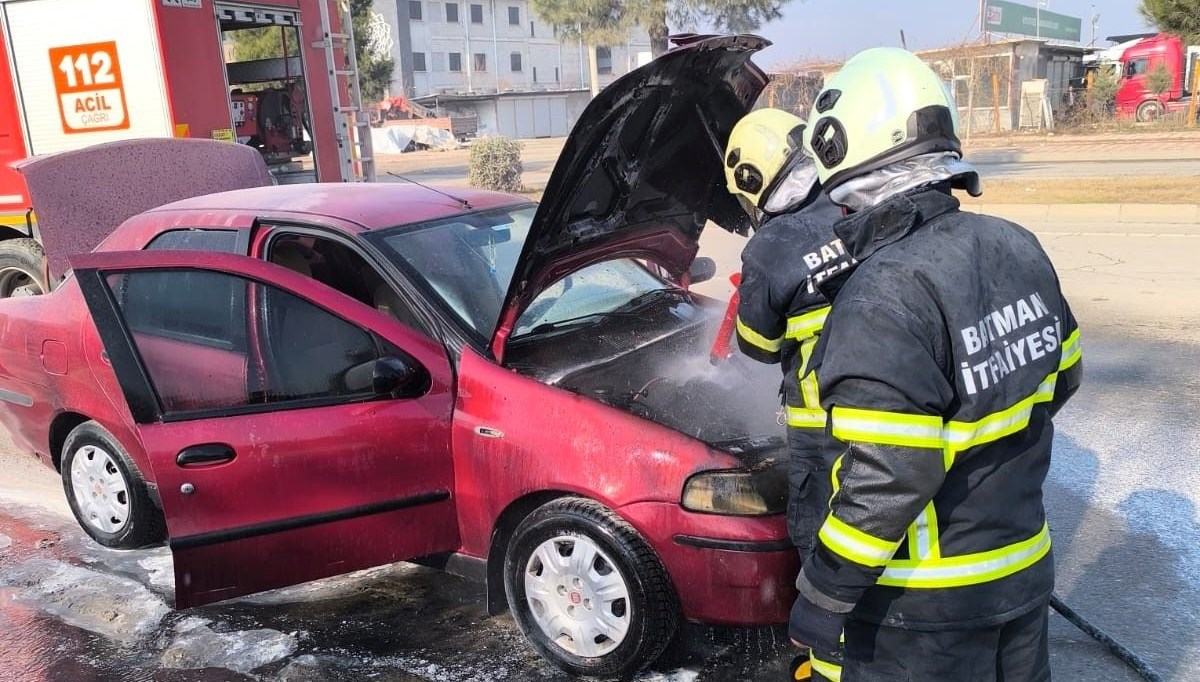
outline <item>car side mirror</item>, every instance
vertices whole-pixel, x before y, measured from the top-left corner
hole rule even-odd
[[[355,393],[371,393],[378,397],[411,398],[424,394],[430,388],[431,380],[429,372],[416,361],[392,356],[385,356],[351,368],[345,375],[346,388]]]
[[[694,284],[701,283],[713,279],[717,272],[717,265],[714,259],[709,257],[698,257],[694,259],[689,271],[689,283]]]

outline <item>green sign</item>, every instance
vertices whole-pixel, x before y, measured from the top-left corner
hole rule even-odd
[[[1080,42],[1082,33],[1082,19],[1047,11],[1005,0],[986,0],[984,19],[984,27],[988,32],[1018,34],[1049,39]]]

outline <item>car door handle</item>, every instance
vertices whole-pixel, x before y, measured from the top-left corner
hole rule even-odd
[[[183,467],[218,464],[231,461],[237,456],[232,447],[224,444],[204,444],[190,447],[179,452],[177,456],[177,465]]]

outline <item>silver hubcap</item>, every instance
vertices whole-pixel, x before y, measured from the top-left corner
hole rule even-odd
[[[95,446],[88,445],[78,449],[73,457],[70,473],[74,499],[84,521],[94,528],[109,534],[119,532],[129,521],[129,495],[127,482],[111,456],[103,450]]]
[[[557,645],[573,655],[589,658],[604,656],[619,646],[626,636],[631,620],[628,588],[625,580],[610,557],[592,540],[584,536],[564,535],[545,541],[536,549],[527,562],[524,579],[527,602],[534,619],[545,635]]]

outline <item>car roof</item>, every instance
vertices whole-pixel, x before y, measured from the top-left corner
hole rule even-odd
[[[356,224],[364,230],[373,230],[423,222],[481,210],[532,202],[528,198],[504,193],[457,187],[436,187],[445,192],[469,203],[469,207],[431,188],[408,183],[390,182],[371,183],[317,183],[276,185],[208,194],[163,205],[147,212],[237,211],[257,214],[304,214],[338,219]]]

